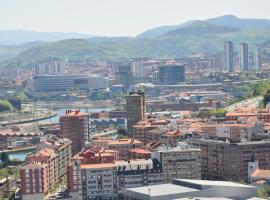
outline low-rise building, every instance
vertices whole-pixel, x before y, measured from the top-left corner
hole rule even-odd
[[[124,190],[125,198],[132,200],[154,200],[177,199],[186,199],[188,196],[188,199],[200,199],[204,200],[209,199],[215,200],[220,199],[234,199],[245,200],[256,196],[258,188],[254,186],[225,181],[196,180],[186,179],[174,179],[172,183],[150,186],[146,186],[142,187],[132,188]]]

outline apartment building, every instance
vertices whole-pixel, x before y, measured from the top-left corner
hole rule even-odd
[[[128,139],[123,139],[113,140],[108,142],[108,149],[114,150],[119,152],[119,159],[121,160],[125,160],[129,159],[129,152],[127,152],[131,149],[137,148],[141,148],[143,147],[143,143],[138,140],[130,138]]]
[[[230,141],[235,142],[239,142],[245,140],[251,140],[255,134],[262,134],[264,131],[263,123],[259,122],[255,122],[257,123],[247,123],[223,124],[206,124],[201,127],[202,132],[207,136],[211,136],[230,139]]]
[[[206,179],[215,180],[220,180],[243,181],[247,181],[248,177],[248,164],[253,156],[257,162],[258,161],[260,169],[270,169],[270,140],[260,141],[250,141],[234,143],[231,143],[227,140],[213,140],[201,138],[199,139],[194,139],[189,141],[190,145],[196,148],[201,148],[201,158],[202,178]]]
[[[144,121],[140,121],[136,123],[133,127],[134,137],[135,138],[143,142],[145,146],[148,143],[155,141],[160,141],[162,136],[166,134],[166,128],[165,128],[169,123],[169,121],[165,120],[146,121],[146,120]]]
[[[115,161],[116,170],[117,176],[117,189],[120,190],[126,188],[131,188],[145,186],[150,185],[154,185],[163,183],[163,175],[161,172],[161,165],[157,160],[145,159],[133,159],[135,160],[123,161],[124,160]]]
[[[169,183],[175,178],[201,179],[201,154],[200,156],[201,150],[198,148],[192,148],[188,145],[183,143],[178,143],[178,145],[173,147],[165,146],[160,146],[155,150],[152,153],[152,159],[156,159],[157,160],[161,163],[163,176],[163,182],[165,183]]]
[[[26,164],[20,168],[20,172],[21,186],[23,188],[22,193],[24,195],[34,195],[33,198],[37,194],[44,195],[48,193],[49,189],[53,188],[66,174],[67,170],[68,163],[70,162],[71,156],[71,141],[68,139],[60,139],[55,137],[47,140],[46,143],[47,147],[41,148],[44,146],[38,146],[37,151],[27,156]]]
[[[66,138],[70,139],[72,142],[72,154],[74,155],[79,152],[81,151],[81,150],[85,145],[85,143],[89,141],[89,116],[87,113],[81,112],[78,110],[75,111],[67,110],[65,115],[61,116],[60,119],[60,136]]]
[[[49,174],[48,166],[47,164],[35,163],[28,163],[30,164],[25,165],[20,168],[20,169],[21,191],[23,200],[41,199],[45,199],[44,198],[47,193],[49,188],[48,181],[48,172]]]

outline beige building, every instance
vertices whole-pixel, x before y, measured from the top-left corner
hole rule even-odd
[[[179,143],[176,147],[172,147],[162,146],[158,148],[155,152],[152,152],[152,159],[156,159],[160,162],[162,166],[163,176],[163,182],[166,183],[170,183],[174,178],[197,179],[201,179],[201,169],[200,158],[201,160],[200,153],[200,149],[196,148],[191,148],[186,144]]]

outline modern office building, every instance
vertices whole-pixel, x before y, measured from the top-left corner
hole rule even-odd
[[[53,62],[51,62],[41,63],[36,66],[35,71],[36,75],[63,75],[65,73],[64,68],[65,68],[65,64],[63,62],[55,61]]]
[[[144,67],[143,62],[133,62],[132,65],[132,76],[137,79],[141,79],[144,78]]]
[[[248,44],[244,43],[241,43],[239,46],[239,62],[241,71],[249,71],[249,57]]]
[[[258,162],[260,169],[270,169],[270,140],[262,141],[249,141],[245,142],[231,143],[225,140],[195,139],[189,141],[189,144],[194,147],[201,149],[201,157],[202,177],[203,179],[218,180],[241,181],[248,181],[248,164],[253,156]]]
[[[104,77],[92,74],[90,75],[84,75],[80,74],[82,75],[49,75],[35,76],[34,79],[34,83],[35,91],[38,92],[65,92],[69,89],[74,88],[78,88],[81,90],[91,91],[96,89],[107,88],[108,79]]]
[[[138,92],[132,92],[126,97],[126,101],[127,119],[127,134],[132,137],[133,137],[133,126],[139,121],[143,120],[145,116],[145,112],[146,107],[145,102],[145,97],[144,92],[140,91],[136,91]]]
[[[255,47],[254,56],[254,70],[258,71],[259,70],[261,69],[262,60],[261,51],[261,47],[260,45],[256,45]]]
[[[61,116],[60,119],[60,136],[66,138],[70,139],[72,142],[72,154],[74,155],[79,152],[81,151],[81,150],[85,145],[85,143],[89,141],[89,116],[87,113],[81,112],[76,110],[76,111],[67,110],[65,115]]]
[[[224,43],[224,63],[225,71],[229,72],[233,72],[234,70],[234,60],[233,43],[229,41]]]
[[[178,145],[174,147],[166,146],[161,146],[156,149],[152,154],[151,158],[156,159],[161,163],[163,176],[163,182],[166,183],[171,183],[171,181],[175,178],[199,179],[201,179],[201,155],[200,157],[201,152],[199,148],[192,148],[188,145],[187,144],[179,143]]]
[[[122,84],[123,86],[126,91],[131,84],[132,78],[132,64],[130,63],[119,63],[114,65],[112,70],[114,75],[115,80],[115,84]]]
[[[185,66],[177,65],[166,65],[164,66],[160,66],[159,69],[159,83],[161,84],[165,84],[172,85],[176,84],[180,82],[184,82],[185,80]]]

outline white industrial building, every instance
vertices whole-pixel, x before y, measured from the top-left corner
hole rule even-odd
[[[195,199],[206,199],[210,198],[215,199],[241,199],[245,200],[256,196],[258,187],[248,185],[231,182],[225,181],[214,181],[204,180],[182,179],[174,179],[172,183],[141,187],[127,189],[123,192],[127,198],[133,200],[161,200],[194,198]]]

